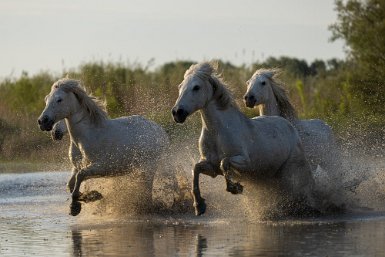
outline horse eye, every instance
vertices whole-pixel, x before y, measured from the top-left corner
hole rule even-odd
[[[265,83],[267,82],[263,81],[261,83],[263,86],[267,84]]]
[[[58,100],[57,98],[57,103],[63,102],[62,101],[62,99],[60,97]]]
[[[193,91],[198,91],[200,88],[200,86],[196,85],[193,87]]]

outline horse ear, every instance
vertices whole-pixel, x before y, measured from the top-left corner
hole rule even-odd
[[[273,71],[269,71],[265,73],[268,78],[272,79],[275,73]]]

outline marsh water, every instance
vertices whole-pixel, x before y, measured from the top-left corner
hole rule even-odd
[[[119,216],[96,214],[92,206],[85,204],[81,214],[75,217],[68,215],[69,195],[64,189],[69,172],[37,172],[33,173],[7,174],[0,175],[0,256],[385,256],[385,211],[361,210],[335,216],[309,219],[289,219],[277,221],[251,221],[239,216],[221,211],[221,216],[210,212],[200,217],[194,217],[191,212],[177,213],[156,213],[149,215]],[[226,205],[226,199],[222,203]]]

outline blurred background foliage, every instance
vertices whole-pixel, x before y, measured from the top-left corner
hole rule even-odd
[[[384,127],[385,73],[385,1],[371,0],[364,1],[354,0],[344,1],[336,0],[337,21],[329,27],[333,35],[331,40],[344,40],[347,56],[345,60],[332,59],[328,60],[318,60],[308,63],[304,60],[285,56],[268,58],[249,65],[236,66],[228,62],[218,61],[219,70],[230,87],[239,103],[240,108],[250,117],[258,115],[257,109],[246,109],[241,100],[246,88],[245,83],[258,68],[281,68],[280,80],[286,85],[293,103],[302,119],[319,118],[330,124],[340,140],[354,140],[359,139],[367,143],[382,145],[385,141]],[[63,71],[60,75],[44,72],[31,76],[25,71],[20,77],[3,79],[0,83],[0,161],[48,161],[56,162],[67,161],[67,142],[52,142],[48,133],[39,131],[36,120],[45,105],[44,96],[49,93],[51,85],[58,79],[66,76],[80,80],[88,92],[106,101],[110,118],[136,114],[144,115],[165,127],[173,140],[183,140],[183,137],[199,136],[200,120],[198,115],[194,115],[187,124],[182,126],[174,124],[170,114],[170,110],[178,96],[177,86],[182,80],[185,71],[194,61],[174,61],[152,69],[150,62],[146,67],[139,64],[107,63],[101,61],[84,63],[76,68]]]

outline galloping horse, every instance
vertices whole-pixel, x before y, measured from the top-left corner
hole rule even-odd
[[[82,88],[79,81],[65,78],[54,83],[49,94],[45,98],[46,106],[39,118],[38,123],[41,130],[50,131],[55,123],[64,119],[72,142],[81,153],[81,169],[74,173],[67,184],[72,194],[71,215],[77,215],[82,208],[78,201],[81,194],[79,190],[82,182],[88,179],[104,176],[111,176],[124,174],[136,169],[144,171],[150,192],[152,187],[152,183],[158,162],[163,156],[164,151],[169,145],[168,136],[160,126],[140,116],[122,117],[110,120],[104,110],[102,103],[92,96],[87,95],[86,91]]]
[[[306,157],[310,164],[313,171],[317,168],[318,164],[329,172],[337,168],[336,160],[338,156],[336,145],[333,133],[329,125],[319,119],[299,120],[296,112],[293,106],[290,102],[285,89],[276,79],[279,70],[275,69],[258,69],[247,82],[247,91],[244,96],[245,103],[247,107],[252,108],[258,105],[260,115],[272,115],[281,116],[288,120],[297,128],[303,144]]]
[[[226,86],[216,74],[216,69],[208,62],[193,65],[185,72],[183,81],[179,86],[179,96],[172,110],[173,119],[178,123],[183,123],[189,115],[197,111],[201,113],[202,129],[199,141],[200,161],[194,165],[192,191],[196,216],[204,213],[206,209],[205,200],[201,197],[199,185],[199,177],[200,173],[213,177],[224,175],[226,183],[226,190],[234,194],[242,193],[243,188],[241,184],[233,181],[233,177],[242,180],[272,180],[279,184],[281,193],[294,201],[300,199],[310,205],[314,204],[310,193],[314,183],[310,168],[304,155],[301,142],[297,131],[286,119],[279,117],[266,116],[249,119],[239,110]]]

